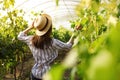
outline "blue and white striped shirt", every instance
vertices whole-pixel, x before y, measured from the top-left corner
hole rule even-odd
[[[72,45],[71,43],[66,43],[62,42],[59,40],[52,38],[52,45],[49,46],[45,46],[44,49],[39,49],[33,46],[31,42],[31,40],[33,36],[28,36],[25,34],[23,33],[25,32],[20,32],[18,36],[18,39],[26,43],[27,43],[27,44],[29,47],[32,53],[35,60],[35,64],[32,69],[32,74],[37,78],[43,79],[42,78],[42,76],[50,69],[50,65],[49,65],[58,55],[58,51],[61,50],[66,50],[67,51],[71,49]]]

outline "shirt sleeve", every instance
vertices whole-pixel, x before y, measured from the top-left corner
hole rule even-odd
[[[55,39],[53,39],[53,45],[56,49],[61,50],[63,50],[67,51],[71,49],[72,45],[72,43],[65,43],[59,40]]]
[[[26,36],[28,35],[23,32],[20,32],[18,35],[18,40],[20,40],[28,44],[29,44],[31,39],[32,39],[32,36]]]

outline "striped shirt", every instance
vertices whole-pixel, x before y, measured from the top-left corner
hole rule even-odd
[[[71,43],[66,43],[62,42],[59,40],[52,38],[52,45],[48,46],[46,46],[42,49],[37,48],[32,45],[31,40],[33,36],[28,36],[25,34],[23,33],[25,32],[20,32],[18,36],[18,39],[26,43],[27,43],[27,44],[29,47],[32,53],[35,60],[35,63],[31,71],[32,71],[32,74],[37,78],[42,79],[43,74],[47,72],[50,68],[50,65],[49,65],[58,55],[58,51],[61,50],[66,50],[67,51],[71,49],[72,45]]]

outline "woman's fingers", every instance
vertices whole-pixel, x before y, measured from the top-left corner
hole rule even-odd
[[[80,25],[78,25],[74,28],[77,30],[81,30],[82,28],[82,26]]]

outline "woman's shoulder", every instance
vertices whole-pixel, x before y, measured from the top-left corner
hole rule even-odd
[[[60,44],[65,43],[60,40],[55,38],[54,38],[52,38],[53,45],[54,44]]]

